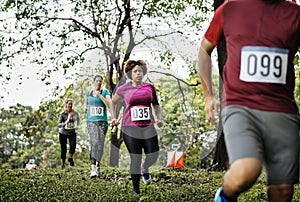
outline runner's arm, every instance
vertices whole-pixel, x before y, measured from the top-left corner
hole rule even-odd
[[[110,99],[110,111],[112,119],[112,125],[117,125],[118,123],[118,121],[116,117],[116,107],[117,103],[123,99],[120,95],[116,94],[111,98],[113,99]]]
[[[205,38],[203,38],[203,39],[200,46],[198,56],[198,71],[203,89],[205,98],[205,109],[206,119],[212,123],[216,122],[215,114],[218,109],[218,103],[214,96],[213,90],[212,87],[212,71],[211,58],[211,54],[215,46],[209,41]]]
[[[88,101],[86,95],[84,98],[84,105],[83,106],[84,110],[83,108],[84,112],[87,112],[88,106]]]
[[[61,113],[58,120],[58,127],[61,128],[65,126],[65,121],[63,121],[63,114]]]
[[[110,95],[107,94],[107,95],[104,96],[106,97],[102,96],[103,95],[99,92],[97,92],[97,95],[106,106],[106,107],[110,107],[110,102],[111,98]]]
[[[163,123],[163,119],[161,113],[161,109],[159,105],[154,105],[156,106],[153,106],[156,117],[157,118],[156,123],[158,127],[162,127]]]

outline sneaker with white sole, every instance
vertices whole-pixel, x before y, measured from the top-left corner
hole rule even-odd
[[[151,182],[151,176],[148,170],[148,173],[147,170],[142,168],[141,171],[142,177],[142,181],[143,179],[144,184],[149,185]]]

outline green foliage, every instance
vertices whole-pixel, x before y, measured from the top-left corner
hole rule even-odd
[[[122,64],[129,58],[132,51],[138,46],[152,40],[161,44],[166,44],[166,40],[159,41],[161,36],[169,36],[175,33],[180,37],[189,35],[192,33],[197,35],[203,21],[212,4],[206,0],[193,0],[167,1],[163,0],[111,1],[107,0],[97,1],[76,1],[72,0],[62,1],[55,0],[51,1],[24,0],[16,1],[6,0],[0,5],[0,10],[5,17],[1,19],[0,31],[14,33],[14,37],[7,35],[1,36],[1,49],[0,58],[4,61],[9,73],[5,75],[0,75],[5,80],[10,80],[10,73],[18,63],[18,60],[29,61],[40,66],[41,71],[37,72],[38,77],[48,85],[52,84],[51,77],[58,71],[64,74],[67,79],[84,76],[90,75],[89,68],[94,70],[100,63],[107,71],[109,88],[112,92],[115,83],[113,81],[122,76]],[[88,65],[84,63],[97,51],[98,61]],[[78,65],[85,66],[85,71],[78,73],[74,71]],[[154,30],[168,30],[163,33],[152,31]],[[188,27],[192,31],[181,32]],[[173,57],[164,57],[164,62],[168,64],[167,58]],[[164,51],[168,52],[169,47],[164,47]],[[18,77],[22,80],[22,73]],[[198,30],[193,30],[194,26]]]
[[[83,101],[83,97],[79,92],[79,96],[75,92],[74,85],[70,85],[69,88],[66,88],[64,93],[59,100],[52,100],[43,102],[37,110],[19,104],[6,110],[2,108],[0,113],[1,119],[0,124],[1,128],[0,135],[1,161],[0,163],[1,167],[14,168],[19,168],[24,166],[31,158],[35,159],[36,164],[42,167],[55,167],[60,165],[60,150],[58,134],[58,119],[59,115],[65,108],[65,98],[74,98],[74,103],[78,106],[82,106]],[[87,135],[81,130],[79,129],[77,139],[78,143],[76,148],[82,153],[78,156],[77,163],[81,164],[88,158],[86,144]],[[78,108],[74,105],[75,110],[82,111],[82,107]],[[81,118],[82,122],[84,122],[84,114],[82,113]]]
[[[153,81],[149,80],[155,85],[159,99],[160,105],[162,109],[162,114],[165,123],[163,127],[158,130],[161,153],[159,161],[162,165],[166,165],[166,153],[173,150],[172,145],[178,145],[177,150],[179,151],[183,151],[185,156],[185,165],[190,168],[199,168],[201,164],[203,168],[210,166],[211,159],[200,159],[201,153],[203,150],[202,146],[206,143],[202,134],[208,131],[214,131],[216,126],[210,124],[206,121],[204,111],[203,113],[204,105],[204,97],[201,85],[199,84],[197,74],[191,75],[190,79],[182,80],[173,75],[167,73],[169,72],[160,72],[162,76],[158,79]],[[214,87],[216,91],[218,88],[218,76],[214,80]],[[209,155],[213,150],[215,146],[210,146],[208,153],[205,157],[212,158]]]
[[[30,141],[26,142],[25,140],[28,135],[24,129],[24,126],[27,120],[29,114],[35,113],[31,107],[28,107],[17,104],[16,106],[11,107],[7,110],[1,108],[0,119],[0,129],[1,127],[0,136],[0,145],[1,151],[0,155],[1,163],[2,164],[8,161],[11,157],[15,156],[13,161],[17,161],[17,157],[16,154],[27,147],[27,143],[29,146],[32,142]],[[15,168],[20,166],[20,162],[17,163],[19,164],[15,164]]]
[[[18,148],[2,159],[1,167],[16,168],[22,167],[29,159],[34,158],[39,166],[46,168],[54,168],[60,165],[60,149],[57,124],[59,115],[65,108],[65,98],[72,98],[74,103],[73,108],[79,112],[81,121],[81,125],[77,133],[77,147],[75,155],[75,164],[85,166],[89,164],[89,150],[88,137],[83,106],[85,93],[91,88],[91,83],[87,79],[73,84],[66,88],[58,100],[51,100],[43,102],[37,111],[30,108],[26,111],[23,106],[19,105],[7,113],[4,109],[2,115],[7,119],[1,123],[7,122],[12,124],[8,130],[19,130],[19,136],[23,137],[22,141],[15,138],[15,134],[10,136],[10,140],[18,144],[12,148]],[[159,165],[166,165],[167,152],[171,150],[172,144],[179,144],[178,150],[185,152],[185,163],[187,167],[194,168],[199,167],[200,163],[199,157],[201,153],[202,140],[200,136],[206,131],[213,130],[215,126],[208,124],[205,120],[205,116],[203,112],[204,102],[202,91],[196,77],[186,81],[180,80],[176,80],[173,75],[166,75],[155,81],[154,84],[157,88],[165,124],[163,128],[158,129],[161,152],[159,161]],[[127,150],[123,144],[120,153],[120,167],[129,167]],[[103,164],[109,164],[110,152],[110,140],[107,136],[103,159]],[[24,110],[17,116],[7,116],[6,113],[17,114],[19,110]],[[3,133],[1,137],[5,137],[6,131],[3,126]],[[18,129],[15,124],[21,122]],[[4,150],[8,151],[11,149],[9,146]],[[111,133],[109,129],[108,136]],[[209,166],[209,162],[205,166]],[[24,145],[23,147],[18,145]]]
[[[295,81],[295,89],[294,93],[296,101],[297,104],[299,108],[299,113],[300,111],[300,67],[298,68],[296,68],[295,71],[296,80]]]
[[[11,202],[18,201],[64,201],[68,202],[83,201],[175,201],[189,201],[210,202],[214,201],[214,196],[216,191],[221,185],[223,172],[208,172],[204,170],[186,169],[162,169],[152,173],[152,183],[146,187],[141,181],[141,195],[132,195],[132,184],[130,180],[128,171],[106,167],[102,167],[99,179],[89,179],[90,171],[80,168],[76,168],[56,169],[39,169],[30,171],[23,169],[16,169],[12,170],[6,169],[0,169],[0,197],[1,201]],[[242,194],[239,198],[239,202],[262,202],[266,201],[266,192],[264,176],[263,173],[254,186],[247,192]],[[300,186],[296,184],[294,196],[292,202],[296,202],[299,198],[300,194]]]
[[[295,88],[294,93],[297,105],[298,105],[299,109],[299,114],[300,112],[300,47],[296,55],[294,60],[295,70],[295,78],[296,76],[295,84]]]
[[[201,153],[201,149],[202,145],[201,145],[200,141],[196,141],[198,142],[193,142],[184,154],[185,159],[184,160],[185,166],[191,168],[198,168],[203,167],[199,164],[201,164],[200,153]]]
[[[76,82],[80,80],[82,85],[70,85],[66,90],[57,85],[51,99],[43,103],[38,110],[24,113],[24,117],[9,117],[10,122],[19,120],[24,125],[14,128],[10,126],[9,132],[3,130],[2,138],[8,136],[12,143],[5,150],[8,154],[2,162],[8,162],[10,157],[14,156],[14,160],[7,164],[8,167],[21,167],[20,163],[16,165],[18,159],[22,161],[35,155],[37,162],[44,166],[54,167],[58,164],[48,159],[59,159],[59,153],[57,127],[57,119],[59,114],[64,108],[64,98],[69,97],[75,98],[74,104],[84,120],[84,115],[82,108],[84,93],[88,87],[84,79],[99,72],[99,64],[105,68],[103,73],[107,79],[107,88],[112,92],[118,79],[122,77],[122,65],[129,57],[132,51],[139,45],[143,45],[150,40],[158,42],[164,47],[163,53],[168,53],[165,57],[161,55],[158,61],[170,66],[174,58],[173,52],[165,45],[168,40],[160,40],[162,36],[169,36],[175,33],[178,38],[197,32],[193,31],[189,32],[185,29],[187,26],[200,28],[205,15],[208,10],[208,1],[196,0],[165,1],[161,0],[151,1],[147,0],[127,1],[76,1],[72,0],[62,1],[47,1],[27,0],[13,1],[7,0],[0,6],[0,10],[5,17],[1,19],[0,31],[14,33],[14,36],[8,35],[1,36],[1,47],[0,57],[7,68],[7,74],[0,74],[0,78],[7,81],[11,79],[11,74],[20,61],[32,64],[37,64],[40,70],[36,76],[46,84],[53,86],[51,76],[58,71],[65,75],[66,80],[76,78]],[[171,142],[174,135],[183,133],[178,127],[183,121],[176,120],[174,116],[169,118],[168,123],[174,122],[166,132],[166,143]],[[86,127],[82,126],[78,132],[78,148],[80,152],[88,150],[86,145],[87,135]],[[186,118],[180,111],[182,107],[174,102],[170,104],[172,109],[179,118]],[[98,61],[90,64],[85,64],[91,54],[97,52]],[[13,139],[16,133],[23,138],[26,144],[23,148],[18,145],[21,141],[17,141]],[[168,27],[167,31],[162,33],[152,31],[160,29],[166,30],[164,27]],[[187,132],[190,126],[185,123],[182,128]],[[82,65],[80,72],[75,69],[78,65]],[[193,114],[197,113],[196,108],[191,110]],[[20,85],[23,78],[20,73]],[[191,8],[194,12],[187,12]],[[181,30],[186,30],[185,34]]]

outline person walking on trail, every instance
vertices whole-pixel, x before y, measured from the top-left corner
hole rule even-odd
[[[198,69],[205,96],[205,109],[206,119],[211,122],[215,122],[218,106],[212,90],[211,65],[211,54],[219,39],[220,35],[224,34],[226,40],[227,58],[223,74],[222,112],[221,116],[224,129],[225,141],[229,156],[230,166],[223,179],[222,187],[216,192],[215,201],[237,201],[238,195],[252,187],[265,166],[267,186],[267,193],[268,201],[291,201],[293,197],[294,185],[299,182],[299,136],[300,120],[298,108],[294,97],[295,77],[293,61],[300,45],[300,8],[297,4],[284,0],[234,0],[223,3],[217,10],[205,34],[200,46],[198,58]]]
[[[102,158],[103,154],[104,146],[105,139],[108,127],[108,123],[107,110],[111,98],[110,93],[107,89],[102,89],[103,77],[100,75],[96,75],[93,80],[93,89],[86,93],[85,98],[84,107],[84,111],[87,112],[87,118],[86,118],[89,137],[90,137],[90,155],[91,169],[91,173],[90,178],[94,178],[99,176],[100,162]]]
[[[122,100],[124,100],[126,104],[122,121],[122,126],[123,138],[131,159],[130,170],[133,186],[133,194],[140,194],[140,177],[142,173],[143,182],[148,185],[150,184],[151,176],[149,169],[157,160],[159,153],[159,149],[157,133],[154,126],[155,120],[152,111],[152,107],[157,118],[156,123],[160,128],[162,125],[162,119],[161,112],[155,88],[152,84],[144,82],[142,81],[147,72],[147,66],[144,60],[134,61],[136,60],[128,60],[125,64],[124,69],[124,73],[130,81],[118,87],[114,96],[112,97],[110,105],[111,107],[112,123],[113,127],[119,123],[116,116],[116,104]],[[143,150],[146,156],[144,163],[142,163],[142,154]]]
[[[70,163],[70,167],[75,165],[74,163],[73,156],[75,152],[76,146],[76,130],[77,130],[80,123],[80,119],[79,115],[77,111],[73,110],[73,100],[69,98],[68,98],[65,103],[65,109],[62,113],[61,111],[58,121],[59,133],[59,140],[61,148],[61,165],[63,169],[65,167],[65,163],[67,150],[67,142],[69,138],[69,142],[70,146],[69,149],[69,153],[68,162]]]

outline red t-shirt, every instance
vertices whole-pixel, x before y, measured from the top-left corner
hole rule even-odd
[[[216,11],[210,26],[205,34],[205,38],[215,45],[216,45],[221,34],[224,33],[226,40],[227,58],[223,74],[224,85],[222,106],[235,105],[240,105],[262,110],[284,112],[294,114],[299,114],[297,106],[294,97],[295,77],[293,61],[300,45],[300,7],[293,3],[287,1],[276,4],[267,3],[261,0],[234,0],[223,4]]]
[[[224,5],[226,5],[226,3],[223,3],[223,4],[219,6],[217,10],[216,10],[213,18],[204,36],[209,41],[214,45],[217,46],[218,41],[223,31],[223,16],[222,14]]]
[[[117,88],[116,94],[123,97],[126,104],[126,107],[124,111],[122,125],[125,126],[148,126],[154,124],[154,118],[152,112],[152,106],[156,106],[159,105],[155,89],[153,85],[149,83],[143,83],[139,86],[132,86],[132,82],[128,82],[123,85]]]

